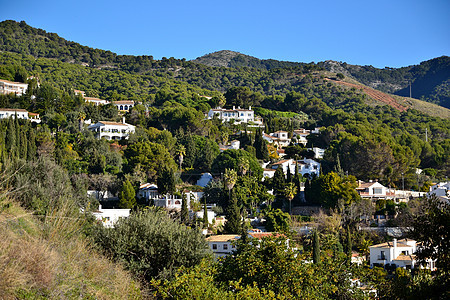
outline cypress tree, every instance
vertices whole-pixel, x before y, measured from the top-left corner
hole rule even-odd
[[[23,159],[27,159],[27,153],[28,143],[25,130],[21,130],[20,134],[20,138],[19,157]]]
[[[9,158],[13,159],[17,156],[15,156],[16,150],[16,129],[14,120],[13,120],[11,116],[8,120],[7,128],[6,133],[6,150],[9,156]]]
[[[352,253],[352,242],[350,230],[350,226],[347,226],[347,262],[350,266],[351,263]]]
[[[206,201],[206,197],[203,198],[205,198],[204,202],[203,213],[203,223],[206,228],[207,228],[209,223],[208,220],[207,206]]]
[[[276,195],[283,195],[283,193],[285,185],[285,175],[281,166],[279,166],[275,171],[272,183],[273,189]]]
[[[256,135],[254,144],[253,145],[256,151],[256,157],[265,161],[268,161],[269,159],[269,155],[268,150],[266,145],[266,141],[262,138],[262,135],[261,130],[258,130]]]
[[[227,208],[227,220],[224,228],[225,232],[232,234],[232,233],[236,234],[240,232],[241,228],[241,224],[240,219],[241,219],[240,212],[237,202],[237,199],[233,190],[230,190],[231,196],[230,202]]]
[[[30,128],[28,137],[27,142],[28,143],[27,150],[27,160],[33,160],[36,156],[36,150],[37,148],[36,143],[35,130],[32,128]]]
[[[187,224],[189,217],[189,212],[187,204],[187,197],[185,193],[183,193],[182,196],[181,216],[181,222],[185,224]]]
[[[320,248],[319,237],[317,231],[318,230],[314,230],[313,237],[313,262],[316,264],[320,262]]]

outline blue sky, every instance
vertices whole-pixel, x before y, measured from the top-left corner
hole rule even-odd
[[[450,55],[450,0],[423,0],[333,1],[249,0],[207,1],[199,0],[183,1],[175,0],[155,1],[151,0],[105,1],[87,0],[71,1],[52,1],[48,0],[34,1],[0,1],[0,20],[23,20],[32,26],[56,33],[63,38],[91,47],[112,51],[119,54],[152,55],[157,59],[169,57],[192,59],[218,50],[232,50],[260,58],[302,62],[333,60],[362,65],[372,65],[379,68],[408,66],[443,55]]]

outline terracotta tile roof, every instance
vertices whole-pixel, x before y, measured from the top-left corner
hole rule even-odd
[[[398,257],[393,260],[396,261],[411,261],[415,260],[415,256],[413,255],[399,255]]]
[[[99,121],[99,123],[101,123],[105,125],[123,126],[127,126],[130,124],[126,124],[117,122],[103,121]]]
[[[225,242],[238,239],[240,238],[240,235],[226,234],[228,235],[214,235],[207,238],[206,237],[206,241],[211,242]]]
[[[273,165],[278,165],[282,164],[291,160],[292,159],[284,159],[286,160],[282,160],[276,163],[272,164]]]
[[[250,232],[252,233],[247,233],[252,237],[257,239],[261,239],[267,237],[278,237],[283,236],[284,238],[284,235],[278,233],[270,232]]]
[[[371,246],[369,247],[372,248],[392,248],[393,246],[393,242],[388,242],[384,243]],[[402,243],[398,241],[397,242],[397,247],[412,247],[412,246]]]
[[[26,83],[16,82],[6,80],[0,79],[0,82],[11,84],[22,85],[27,85]]]
[[[0,108],[0,111],[6,111],[21,112],[27,112],[27,110],[23,109],[18,109],[4,108]]]
[[[121,100],[119,101],[114,101],[113,104],[129,104],[127,105],[131,104],[134,104],[134,101],[130,100]]]

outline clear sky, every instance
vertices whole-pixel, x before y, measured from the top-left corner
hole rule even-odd
[[[408,66],[443,55],[450,55],[450,0],[381,0],[373,1],[357,0],[353,1],[275,0],[238,0],[219,1],[189,0],[142,1],[138,0],[118,1],[88,0],[42,0],[38,1],[18,0],[0,0],[0,21],[10,19],[18,21],[24,20],[28,25],[56,33],[63,38],[88,46],[111,51],[119,54],[142,55],[151,55],[156,59],[167,57],[192,59],[220,50],[232,50],[259,58],[301,62],[333,60],[362,65],[372,65],[379,68]]]

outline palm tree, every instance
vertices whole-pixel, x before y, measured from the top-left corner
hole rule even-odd
[[[240,157],[238,160],[239,171],[244,177],[249,169],[249,163],[248,159],[244,157]]]
[[[236,183],[237,181],[237,173],[235,170],[231,169],[225,169],[225,172],[224,177],[225,183],[229,191],[229,195],[231,199],[231,191]]]
[[[183,144],[178,144],[175,151],[177,156],[178,156],[179,160],[179,164],[180,172],[181,174],[183,159],[184,161],[184,156],[186,153],[186,149]]]
[[[286,184],[284,192],[285,197],[289,200],[290,207],[289,208],[290,216],[291,214],[291,204],[292,200],[296,194],[297,192],[297,188],[295,184],[296,183],[290,182]]]

